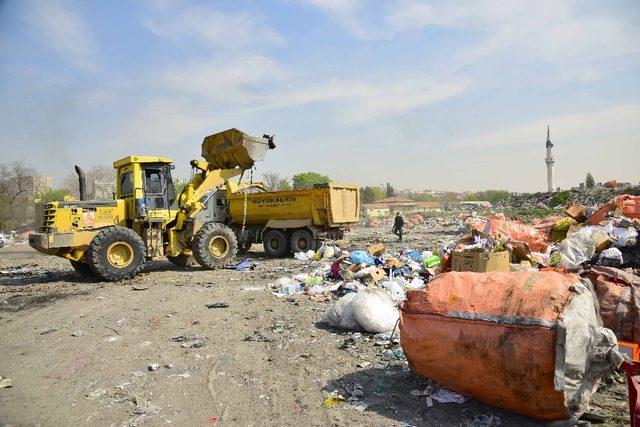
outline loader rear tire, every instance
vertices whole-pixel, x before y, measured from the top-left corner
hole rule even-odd
[[[146,259],[146,252],[145,245],[141,237],[132,230],[121,226],[114,226],[103,229],[95,236],[89,245],[86,255],[87,261],[93,273],[103,280],[110,281],[116,281],[130,279],[137,275],[144,267]]]
[[[289,241],[284,231],[275,229],[271,229],[266,232],[263,239],[263,243],[266,254],[273,257],[282,257],[286,255],[289,251]]]
[[[223,224],[210,222],[203,225],[194,236],[192,246],[192,251],[195,259],[199,265],[206,269],[213,269],[222,268],[230,264],[235,257],[238,251],[238,245],[236,235],[230,228]]]
[[[88,263],[77,261],[70,260],[71,265],[76,272],[85,277],[93,277],[95,276]]]
[[[305,229],[295,231],[291,236],[290,241],[290,247],[293,252],[306,252],[310,250],[316,250],[315,240],[311,232]]]
[[[170,262],[179,267],[197,267],[198,264],[193,256],[185,254],[181,254],[177,256],[167,256],[167,258]]]

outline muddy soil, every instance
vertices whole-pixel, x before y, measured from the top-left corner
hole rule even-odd
[[[275,298],[264,287],[275,279],[310,270],[309,264],[292,259],[267,259],[257,247],[247,255],[259,263],[255,271],[206,271],[198,269],[181,270],[164,261],[153,261],[137,279],[118,283],[99,282],[79,276],[64,259],[42,255],[24,245],[0,248],[0,360],[0,376],[12,378],[12,388],[0,388],[0,425],[242,425],[466,425],[500,421],[501,425],[538,425],[542,423],[473,401],[427,406],[424,397],[411,395],[411,390],[423,390],[430,382],[409,372],[406,362],[395,358],[391,348],[372,335],[347,333],[322,326],[319,322],[330,303],[313,301],[310,297]],[[609,423],[618,424],[628,421],[626,387],[616,383],[595,397],[593,410],[606,416]],[[402,246],[429,248],[437,241],[455,237],[457,225],[432,231],[409,230]],[[402,247],[386,229],[360,229],[350,234],[348,244],[358,248],[382,239],[395,249]],[[345,397],[358,388],[358,400],[323,408],[322,401],[335,389]],[[223,303],[220,308],[206,308],[210,303]]]

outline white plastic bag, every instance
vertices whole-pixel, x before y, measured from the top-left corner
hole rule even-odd
[[[617,247],[614,247],[603,250],[600,254],[598,262],[599,265],[612,266],[620,266],[623,262],[623,257],[621,252]]]
[[[595,253],[595,248],[599,237],[607,235],[602,227],[594,226],[588,226],[582,228],[565,239],[559,245],[559,252],[560,258],[557,265],[574,268],[582,263],[591,259]]]
[[[351,293],[347,294],[338,300],[324,315],[323,321],[333,326],[348,330],[359,331],[363,330],[367,332],[374,333],[390,332],[394,327],[399,317],[399,314],[394,302],[385,291],[378,289],[365,288],[356,293]]]
[[[390,280],[385,280],[379,283],[379,286],[385,289],[395,303],[398,304],[406,299],[406,294],[404,288],[405,285],[409,285],[407,281],[400,277],[396,277]]]
[[[351,311],[354,318],[363,330],[372,333],[379,333],[392,331],[399,317],[399,314],[394,302],[387,293],[379,289],[372,289],[368,288],[360,291],[353,300],[351,304]]]
[[[327,311],[323,317],[322,321],[336,327],[340,327],[342,320],[344,316],[345,310],[351,303],[353,299],[356,295],[356,293],[348,293],[342,297],[331,306]],[[351,313],[350,314],[351,318],[353,317]],[[349,312],[351,311],[349,307]]]
[[[614,236],[616,237],[618,246],[625,246],[629,247],[631,246],[635,246],[638,233],[635,229],[631,227],[627,228],[616,227],[613,231]]]

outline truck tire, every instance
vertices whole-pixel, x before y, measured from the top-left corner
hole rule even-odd
[[[265,251],[269,256],[278,257],[282,257],[286,255],[289,251],[289,241],[284,231],[275,229],[271,229],[266,232],[263,239],[263,243]]]
[[[291,246],[291,250],[295,253],[296,252],[306,252],[310,250],[315,251],[316,249],[316,241],[310,231],[305,229],[301,230],[294,231],[289,242]]]
[[[243,254],[247,252],[251,249],[253,243],[249,241],[250,242],[246,242],[238,243],[239,247],[238,248],[238,252],[239,254]]]
[[[141,237],[132,230],[121,226],[114,226],[103,229],[95,236],[89,245],[86,256],[89,265],[94,274],[100,278],[107,281],[115,281],[129,279],[137,275],[144,267],[146,259],[146,252],[145,245]]]
[[[167,256],[167,258],[170,262],[179,267],[194,267],[199,266],[195,259],[192,255],[181,254],[177,256]]]
[[[229,264],[235,257],[238,251],[238,245],[236,235],[230,228],[223,224],[219,223],[205,223],[194,236],[192,246],[192,251],[195,259],[202,268],[211,269],[222,268]]]
[[[90,277],[94,277],[94,274],[90,267],[88,263],[77,261],[70,260],[71,265],[75,271],[81,275],[81,276]]]

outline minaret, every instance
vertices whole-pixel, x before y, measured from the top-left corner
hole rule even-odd
[[[555,191],[554,166],[553,150],[553,145],[550,140],[550,136],[549,125],[547,130],[546,151],[546,155],[545,162],[547,166],[547,178],[548,192],[552,192]]]

